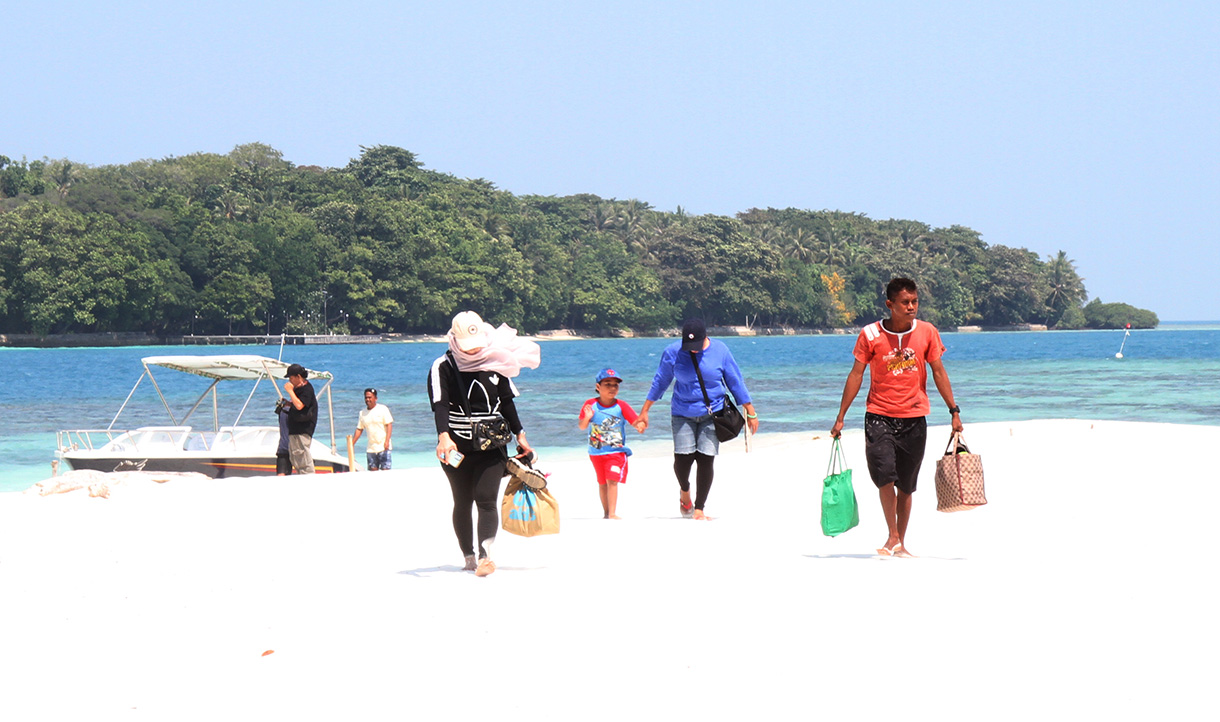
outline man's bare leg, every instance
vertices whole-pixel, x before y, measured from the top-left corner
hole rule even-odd
[[[912,508],[913,494],[897,489],[896,504],[896,527],[898,538],[899,548],[895,555],[905,557],[914,557],[905,546],[905,535],[908,525]]]
[[[892,555],[895,547],[901,544],[902,537],[899,531],[898,514],[899,504],[894,483],[889,483],[879,488],[879,495],[889,534],[887,541],[883,547],[878,549],[878,554],[885,556]],[[910,496],[907,494],[907,510],[906,515],[909,520],[910,504]]]
[[[611,509],[609,499],[608,484],[599,484],[599,494],[604,514],[603,518],[607,519],[611,518]]]

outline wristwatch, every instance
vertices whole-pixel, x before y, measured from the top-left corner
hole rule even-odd
[[[956,405],[948,409],[951,415],[955,414],[959,414],[960,416],[960,407]]]

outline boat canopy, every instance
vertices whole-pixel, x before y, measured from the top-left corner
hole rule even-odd
[[[270,378],[277,379],[284,379],[289,363],[267,357],[255,355],[176,355],[174,356],[152,356],[141,359],[146,366],[152,365],[192,374],[219,381],[224,380],[257,380]],[[333,375],[329,372],[307,369],[309,378],[333,380]]]

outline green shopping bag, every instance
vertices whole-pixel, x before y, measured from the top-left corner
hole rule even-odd
[[[852,471],[847,468],[840,441],[837,437],[833,442],[827,473],[823,483],[821,524],[824,535],[835,537],[859,525],[859,510],[852,483]]]

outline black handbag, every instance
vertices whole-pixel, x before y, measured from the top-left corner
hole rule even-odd
[[[491,418],[471,422],[471,438],[473,446],[480,451],[486,451],[492,449],[501,449],[507,446],[513,437],[508,421],[501,414],[493,414]],[[469,399],[461,392],[459,382],[456,387],[458,402],[467,418],[473,418],[469,406]],[[451,352],[446,352],[454,372],[455,379],[460,379],[458,366]]]
[[[724,442],[734,439],[739,435],[745,424],[745,419],[726,392],[723,407],[715,412],[711,411],[711,401],[707,391],[699,365],[697,352],[691,351],[691,359],[696,371],[702,394],[707,408],[712,417],[716,435],[719,441]]]
[[[507,446],[513,437],[508,422],[504,417],[497,414],[493,419],[474,421],[471,428],[473,446],[481,451],[503,448]]]

